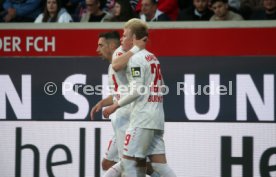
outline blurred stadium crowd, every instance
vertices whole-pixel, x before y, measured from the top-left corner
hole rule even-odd
[[[276,0],[0,0],[0,22],[33,22],[37,23],[46,22],[57,22],[61,23],[74,22],[124,22],[134,17],[142,19],[146,21],[212,21],[235,20],[276,20]]]

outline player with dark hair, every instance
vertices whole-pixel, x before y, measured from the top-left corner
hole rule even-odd
[[[118,146],[119,144],[123,144],[122,139],[120,142],[120,132],[122,135],[124,140],[124,133],[127,126],[129,121],[129,109],[126,107],[117,111],[117,115],[111,120],[112,124],[115,134],[110,141],[106,152],[104,157],[102,161],[102,166],[103,170],[108,170],[112,166],[119,161]],[[106,60],[111,64],[113,52],[120,46],[120,36],[118,32],[114,31],[110,32],[101,33],[99,36],[97,51],[100,56],[105,60]],[[126,84],[128,83],[126,79],[125,75],[119,74],[114,73],[110,64],[108,71],[109,85],[113,94],[98,102],[91,110],[90,114],[92,121],[95,113],[100,111],[103,107],[108,106],[113,104],[113,99],[117,99],[120,95],[116,95],[114,91],[118,91],[116,87],[118,83],[122,84]],[[123,126],[126,126],[124,129]]]

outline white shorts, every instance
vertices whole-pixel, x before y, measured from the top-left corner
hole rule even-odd
[[[109,142],[107,149],[105,153],[104,158],[111,161],[118,162],[119,160],[118,151],[117,144],[116,140],[115,135],[114,135]]]
[[[119,158],[123,157],[122,156],[124,143],[125,137],[125,133],[129,125],[130,111],[131,110],[130,107],[126,106],[121,108],[116,111],[116,117],[115,117],[111,120],[113,128],[115,133],[116,141],[118,143],[116,143],[118,150],[119,155],[118,153]]]
[[[149,155],[160,154],[165,154],[165,146],[163,138],[164,131],[162,130],[151,129],[147,129],[135,127],[136,128],[128,128],[126,132],[124,145],[123,154],[127,156],[141,158],[147,158],[145,157]]]

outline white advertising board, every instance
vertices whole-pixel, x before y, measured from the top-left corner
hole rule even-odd
[[[169,164],[176,173],[178,177],[238,177],[276,177],[276,170],[271,167],[276,165],[276,124],[272,123],[222,123],[194,122],[192,123],[166,123],[165,137],[166,151]],[[80,176],[91,177],[95,177],[95,129],[100,127],[100,158],[101,160],[110,137],[112,136],[113,132],[110,122],[85,122],[69,121],[71,122],[47,121],[38,122],[34,121],[2,121],[0,124],[0,177],[7,177],[17,176],[26,177],[31,177],[38,173],[40,177],[46,177],[50,176],[61,177],[75,177]]]

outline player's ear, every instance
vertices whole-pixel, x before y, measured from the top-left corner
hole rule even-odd
[[[134,33],[132,39],[135,40],[137,39],[135,34]]]
[[[146,36],[141,39],[145,42],[147,42],[148,38],[148,36]]]
[[[115,42],[113,42],[111,43],[111,47],[114,51],[117,47],[117,46]]]

